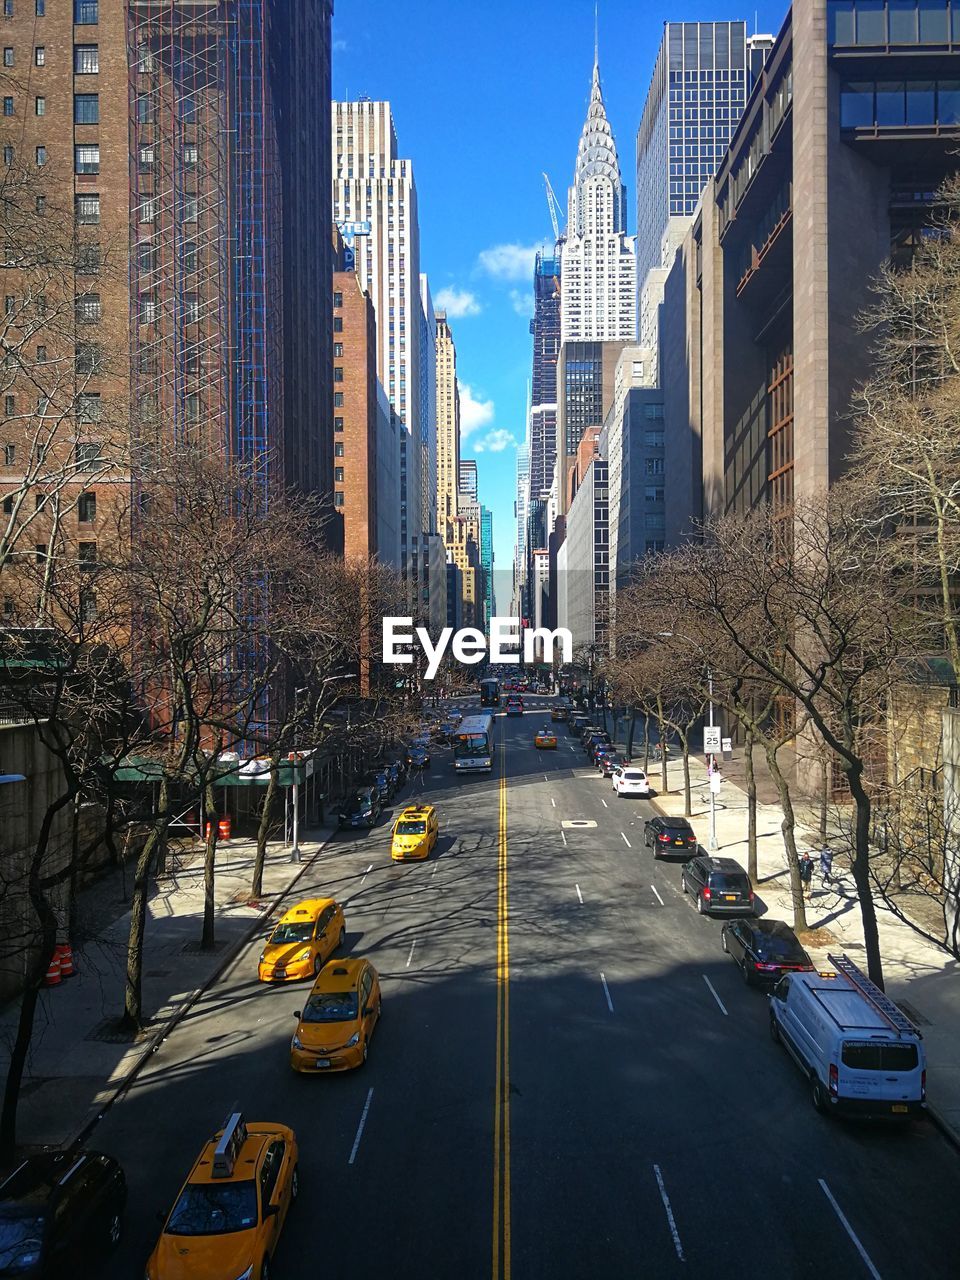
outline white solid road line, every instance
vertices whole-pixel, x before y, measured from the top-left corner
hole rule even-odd
[[[861,1257],[873,1280],[881,1280],[879,1273],[837,1202],[824,1179],[819,1177],[818,1183],[832,1206],[840,1221]]]
[[[664,901],[658,891],[655,885],[651,885],[651,888],[656,897],[658,901],[661,905],[665,905]]]
[[[728,1016],[728,1012],[713,985],[707,975],[702,975],[705,982],[712,994],[722,1012],[726,1016]]]
[[[601,803],[604,807],[608,807],[607,801],[605,800],[601,797]]]
[[[352,1165],[355,1160],[365,1125],[375,1088],[371,1087],[368,1091],[367,1097],[365,1102],[352,1149],[347,1164]]]
[[[623,831],[620,832],[621,836],[624,841],[628,847],[632,848],[630,842]]]
[[[575,887],[578,899],[581,905],[583,905],[583,898],[581,890],[578,882]]]
[[[682,1245],[676,1224],[659,1165],[653,1166],[661,1197],[665,1210],[669,1227],[679,1261],[685,1261]]]
[[[600,976],[609,1011],[612,1015],[614,1008],[607,982],[604,973],[601,972]]]
[[[411,963],[416,945],[417,940],[415,937],[412,942],[406,963],[406,967],[409,968]]]

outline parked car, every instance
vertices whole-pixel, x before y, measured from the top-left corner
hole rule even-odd
[[[0,1185],[0,1274],[26,1278],[74,1276],[83,1267],[114,1248],[120,1239],[127,1194],[124,1172],[115,1158],[91,1150],[26,1155]]]
[[[613,748],[599,752],[595,761],[599,772],[605,777],[610,777],[626,763],[625,757]]]
[[[394,787],[389,774],[386,769],[378,769],[369,775],[368,781],[369,785],[375,787],[379,796],[382,805],[387,802],[393,797]]]
[[[405,764],[398,761],[392,761],[385,765],[385,771],[390,779],[393,788],[394,794],[399,791],[406,779],[406,768]]]
[[[689,856],[695,853],[699,847],[696,836],[689,822],[685,818],[656,815],[646,820],[644,827],[644,846],[653,848],[656,858],[668,853],[675,855],[679,853]]]
[[[734,859],[701,855],[684,864],[681,874],[681,888],[683,892],[694,894],[698,912],[702,914],[754,914],[754,892],[746,871]]]
[[[721,928],[721,948],[737,962],[747,985],[773,985],[787,971],[812,971],[814,966],[809,956],[800,943],[792,928],[784,921],[763,917],[759,918],[744,918],[728,921]]]
[[[430,755],[426,748],[422,746],[415,746],[410,749],[408,756],[408,762],[411,769],[421,770],[430,766]]]
[[[581,731],[589,722],[588,717],[581,713],[573,713],[569,718],[567,722],[567,727],[569,736],[574,737],[579,737]]]
[[[925,1109],[926,1058],[921,1035],[906,1016],[846,955],[828,957],[836,972],[789,972],[777,983],[769,999],[769,1024],[772,1040],[783,1044],[809,1081],[813,1105],[818,1111],[903,1121]]]
[[[622,762],[612,773],[612,784],[614,792],[619,796],[637,796],[643,798],[650,796],[650,788],[648,779],[646,774],[642,769],[627,762]]]
[[[338,807],[338,826],[343,827],[373,827],[381,812],[382,807],[378,790],[373,785],[366,785],[358,789]]]

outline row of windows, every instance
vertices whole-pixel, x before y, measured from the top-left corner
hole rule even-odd
[[[946,0],[876,0],[828,0],[828,39],[832,46],[881,46],[888,45],[945,44],[951,40],[960,42],[960,3],[948,4]]]
[[[918,80],[848,82],[841,87],[841,124],[842,128],[940,125],[954,125],[960,123],[960,80]]]
[[[46,0],[34,0],[34,8],[35,16],[40,17],[45,16],[46,10]],[[14,0],[3,0],[3,17],[14,17]],[[78,6],[75,0],[75,21],[79,21],[76,17],[76,11]],[[96,8],[96,3],[93,7]]]

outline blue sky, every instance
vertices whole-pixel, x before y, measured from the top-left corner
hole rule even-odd
[[[464,416],[463,455],[477,457],[481,500],[493,510],[496,569],[508,571],[513,554],[515,443],[523,441],[526,391],[531,361],[529,325],[533,250],[553,239],[541,173],[547,172],[564,210],[589,94],[593,55],[594,0],[528,0],[521,4],[504,0],[336,0],[334,20],[333,97],[367,97],[392,103],[401,155],[412,159],[419,197],[422,269],[428,273],[434,299],[445,300],[457,347]],[[750,29],[777,33],[787,8],[783,3],[740,6],[688,0],[669,5],[603,0],[599,13],[601,79],[628,193],[629,231],[635,228],[634,144],[664,21],[748,19]]]

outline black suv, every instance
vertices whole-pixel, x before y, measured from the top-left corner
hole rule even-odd
[[[91,1263],[119,1243],[127,1194],[125,1178],[119,1163],[110,1156],[90,1151],[50,1153],[27,1157],[0,1184],[0,1276],[33,1277],[79,1276],[86,1273],[75,1269]]]
[[[683,892],[695,894],[697,910],[702,914],[754,914],[754,893],[748,875],[738,862],[730,858],[721,858],[701,855],[685,863],[681,873],[681,887]]]
[[[814,965],[791,927],[784,921],[764,917],[760,918],[746,918],[725,922],[721,932],[721,947],[740,965],[746,985],[773,985],[788,971],[813,971]]]
[[[696,836],[689,822],[685,818],[657,815],[646,820],[644,827],[644,846],[653,847],[655,859],[667,854],[689,856],[696,853],[699,846]]]

